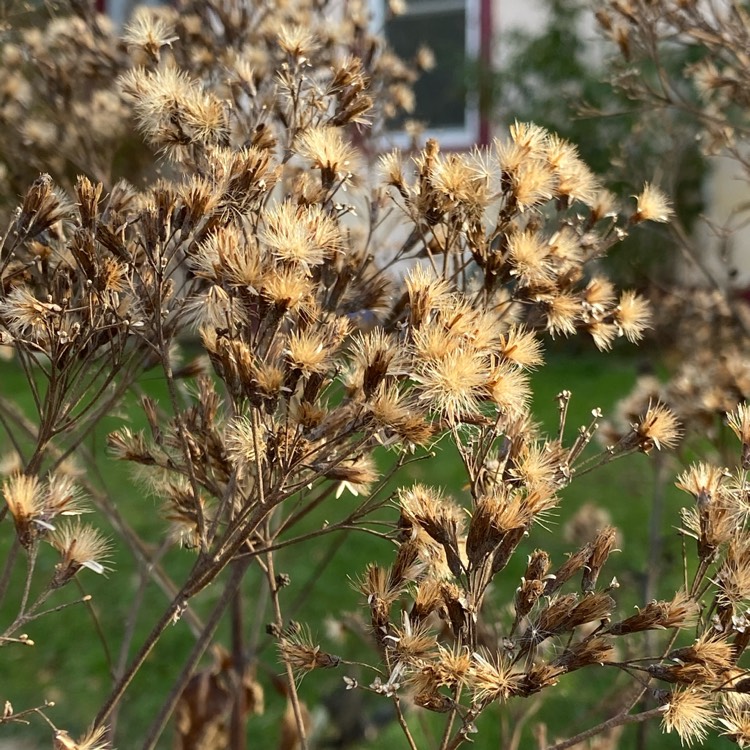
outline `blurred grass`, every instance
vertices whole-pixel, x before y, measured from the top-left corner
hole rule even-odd
[[[32,648],[4,647],[0,700],[11,700],[16,711],[52,699],[58,705],[48,713],[56,725],[81,733],[96,712],[111,685],[108,665],[89,610],[80,604],[31,624],[26,630],[37,645]],[[561,526],[586,501],[605,507],[622,533],[622,553],[614,555],[600,577],[604,584],[615,574],[622,584],[617,596],[623,617],[641,600],[647,556],[647,532],[654,487],[653,461],[635,455],[576,479],[564,493],[558,516],[547,530],[537,526],[493,585],[498,603],[510,602],[524,568],[527,554],[539,546],[549,550],[556,567],[572,547],[562,539]],[[365,613],[351,583],[371,561],[392,562],[392,549],[380,540],[362,533],[348,536],[335,535],[278,553],[277,572],[288,572],[292,583],[282,594],[286,615],[308,624],[325,649],[364,662],[356,638],[337,643],[333,636],[344,612]],[[534,413],[549,433],[557,432],[557,393],[564,388],[572,391],[565,441],[571,443],[579,425],[590,423],[592,408],[601,407],[606,415],[635,382],[638,360],[630,356],[585,352],[572,355],[551,354],[548,364],[533,375]],[[127,694],[120,718],[121,748],[135,747],[155,715],[194,640],[183,622],[168,630]],[[134,430],[145,426],[134,400],[123,414],[105,419],[89,441],[98,465],[85,468],[94,480],[99,479],[123,515],[155,549],[161,541],[162,528],[155,501],[131,483],[129,468],[104,456],[104,436],[127,420]],[[586,669],[582,675],[565,676],[530,722],[547,722],[550,739],[580,731],[596,722],[596,713],[588,713],[613,683],[611,671]],[[119,541],[112,572],[106,579],[84,571],[79,577],[83,591],[93,596],[92,608],[113,652],[117,648],[138,582],[137,566]],[[267,708],[264,715],[250,719],[250,747],[276,748],[284,699],[270,684],[272,676],[281,674],[271,643],[255,610],[264,584],[253,569],[242,586],[246,602],[246,632],[258,631]],[[390,711],[383,699],[357,693],[362,703],[346,704],[353,694],[340,692],[342,674],[357,674],[364,683],[373,677],[350,668],[307,676],[299,692],[311,708],[324,701],[371,718],[373,724],[385,723],[376,746],[404,747],[404,741],[396,724],[384,722]],[[437,458],[412,464],[401,477],[400,485],[418,481],[443,487],[447,492],[462,493],[465,479],[459,460],[447,441],[441,441]],[[674,563],[662,578],[663,596],[670,596],[681,580],[681,547],[673,531],[681,498],[672,488],[666,493],[663,529],[666,558]],[[153,584],[146,589],[132,649],[138,648],[168,600]],[[500,722],[509,720],[507,708],[501,707],[481,717],[475,748],[498,747]],[[2,395],[30,408],[23,377],[11,363],[0,365]],[[164,567],[179,581],[192,561],[191,553],[173,548],[164,556]],[[29,728],[0,728],[0,748],[5,737],[32,737],[49,744],[49,730],[38,721]],[[436,746],[436,724],[429,716],[422,725],[413,721],[416,744],[425,748]],[[13,618],[23,572],[20,565],[15,572],[14,588],[0,611],[0,628]],[[148,394],[167,403],[163,385],[156,377],[145,377],[139,384]],[[319,528],[336,507],[327,506],[306,519],[306,529]],[[4,559],[13,528],[6,518],[0,534],[0,560]],[[218,587],[196,601],[196,611],[206,614],[218,594]],[[678,747],[677,738],[661,737],[653,726],[650,736],[657,747]],[[41,555],[40,567],[50,573],[56,559],[50,548]],[[80,594],[69,585],[52,603],[74,600]],[[334,503],[344,509],[349,501],[346,494]],[[527,732],[521,747],[531,746],[531,735]],[[711,747],[727,747],[729,743],[717,739]],[[220,640],[228,644],[226,628],[220,632]],[[160,747],[172,745],[166,733]]]

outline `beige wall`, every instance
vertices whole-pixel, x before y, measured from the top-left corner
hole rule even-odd
[[[532,28],[544,20],[545,15],[539,0],[492,0],[493,41],[500,39],[502,34],[514,28]],[[502,57],[502,46],[495,43],[493,47],[493,62],[497,63]]]
[[[725,155],[711,157],[709,174],[704,183],[705,220],[699,223],[694,234],[694,244],[701,260],[721,285],[743,288],[750,287],[750,178],[736,159]],[[702,284],[710,283],[699,269],[686,265],[686,281]],[[730,277],[727,271],[732,268],[736,269],[736,276]]]

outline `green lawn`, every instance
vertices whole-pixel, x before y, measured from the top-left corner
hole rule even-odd
[[[110,685],[107,659],[97,637],[91,613],[80,604],[29,625],[28,634],[37,644],[33,649],[14,646],[2,648],[3,668],[0,680],[0,700],[10,699],[16,711],[52,699],[58,704],[48,715],[60,726],[79,733],[91,719]],[[623,535],[622,552],[614,555],[600,580],[604,581],[616,574],[622,585],[618,594],[627,612],[642,599],[643,576],[647,559],[646,538],[654,485],[653,465],[644,456],[634,456],[577,479],[564,493],[559,516],[548,530],[537,528],[494,585],[498,602],[510,601],[525,566],[525,554],[540,546],[549,550],[558,565],[571,546],[561,540],[560,528],[582,503],[592,502],[607,508]],[[308,624],[327,650],[361,660],[355,637],[336,642],[329,624],[343,613],[363,610],[351,583],[371,560],[391,561],[391,550],[378,539],[360,534],[306,545],[279,553],[278,571],[290,574],[292,584],[284,591],[284,605],[289,616]],[[578,426],[589,422],[592,407],[600,407],[607,413],[636,381],[636,358],[587,352],[572,356],[555,355],[533,378],[535,413],[549,431],[557,429],[556,393],[565,388],[573,392],[565,441],[571,442]],[[139,746],[137,740],[151,721],[193,640],[184,621],[169,629],[129,691],[120,719],[121,750]],[[127,468],[106,458],[103,447],[105,434],[122,423],[122,417],[111,416],[99,427],[90,444],[99,457],[98,465],[85,470],[103,484],[122,514],[155,549],[162,534],[155,501],[130,482]],[[93,596],[93,608],[111,650],[116,650],[139,579],[133,560],[119,542],[113,570],[106,579],[84,571],[79,577],[83,590]],[[577,731],[595,723],[595,714],[587,714],[587,705],[595,706],[610,681],[604,673],[599,680],[585,669],[585,679],[565,678],[533,719],[548,722],[551,736]],[[275,748],[283,700],[266,677],[280,672],[268,637],[255,611],[262,583],[252,570],[243,589],[248,604],[247,633],[258,630],[261,659],[265,665],[266,713],[251,720],[249,747]],[[462,493],[464,481],[458,461],[446,443],[437,459],[413,464],[400,484],[416,481],[439,485],[449,492]],[[673,531],[681,499],[675,491],[668,491],[663,526],[666,554],[675,562],[662,578],[665,597],[680,581],[680,545]],[[352,694],[339,695],[342,672],[313,673],[304,679],[299,692],[312,708],[324,698],[334,701],[349,700]],[[397,725],[385,722],[389,709],[382,700],[358,695],[349,711],[360,711],[375,723],[386,723],[377,746],[404,747]],[[165,596],[152,584],[144,591],[144,604],[136,626],[135,648],[139,645],[167,601]],[[498,728],[508,713],[503,708],[482,718],[476,748],[497,748]],[[24,382],[11,363],[0,368],[1,395],[26,403]],[[177,579],[191,562],[191,552],[172,548],[163,559],[166,569]],[[41,722],[33,720],[31,729],[0,728],[0,749],[4,736],[32,736],[48,744],[50,735]],[[434,747],[434,722],[428,721],[414,730],[420,747]],[[22,572],[19,566],[14,589],[0,612],[2,624],[12,618]],[[148,377],[140,385],[157,398],[165,398],[162,384]],[[13,533],[7,519],[0,527],[0,560]],[[60,593],[54,603],[73,600],[79,593],[71,585]],[[209,591],[196,606],[201,614],[208,611],[213,593]],[[662,748],[678,747],[676,739],[651,737]],[[40,565],[51,572],[55,557],[47,549]],[[320,526],[329,510],[310,516],[310,527]],[[137,429],[141,419],[137,409],[129,409],[127,417]],[[712,747],[729,747],[729,743],[716,739]],[[160,747],[171,747],[166,733]],[[346,494],[337,502],[348,503]]]

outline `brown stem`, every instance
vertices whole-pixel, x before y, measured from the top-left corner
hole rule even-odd
[[[521,745],[522,734],[525,726],[529,720],[542,707],[542,698],[538,696],[519,717],[517,717],[513,723],[513,731],[508,745],[507,750],[517,750]]]
[[[163,633],[174,620],[179,613],[187,604],[187,598],[188,582],[178,593],[155,625],[129,667],[115,685],[93,722],[93,729],[103,725],[129,686],[136,674],[143,665]]]
[[[234,673],[234,691],[230,724],[230,750],[245,750],[246,746],[245,716],[246,712],[244,678],[246,667],[246,662],[243,633],[244,631],[242,590],[238,587],[233,594],[230,605],[231,627],[232,658]],[[246,561],[236,561],[231,564],[233,569],[239,567],[245,569],[250,560]]]
[[[31,587],[33,574],[36,563],[38,551],[38,543],[34,542],[32,546],[28,551],[27,562],[27,572],[25,580],[19,612],[19,616],[25,616]]]
[[[457,732],[450,743],[446,746],[446,750],[455,750],[467,740],[467,727],[474,721],[483,708],[477,705],[470,708],[464,716],[461,728]]]
[[[648,551],[649,559],[644,586],[644,594],[643,601],[647,602],[656,598],[657,594],[656,588],[660,575],[662,559],[662,527],[665,499],[664,494],[666,474],[666,462],[658,455],[655,459],[653,498],[649,527],[649,542]]]
[[[158,280],[155,304],[155,318],[157,342],[168,392],[174,415],[174,419],[186,465],[195,508],[201,554],[206,554],[208,550],[208,545],[203,507],[200,501],[200,493],[193,462],[193,456],[180,410],[180,406],[169,354],[169,343],[164,334],[162,315],[162,268],[155,262],[155,268]]]
[[[410,750],[419,750],[412,736],[408,725],[401,709],[399,696],[395,692],[392,696],[396,717],[408,743]]]
[[[297,728],[300,750],[308,750],[308,745],[304,720],[297,690],[296,682],[292,668],[288,660],[283,659],[287,681],[288,697],[291,703]],[[283,617],[280,605],[279,592],[274,567],[273,553],[267,553],[266,558],[266,574],[271,594],[276,626],[279,632],[283,627]]]
[[[77,576],[73,580],[80,593],[93,622],[94,628],[98,638],[101,643],[110,676],[113,680],[115,677],[115,667],[110,648],[105,633],[98,615],[91,601],[91,597],[87,595]]]
[[[117,663],[114,668],[113,680],[117,680],[124,672],[127,666],[127,659],[134,636],[138,617],[149,582],[151,582],[153,573],[151,566],[142,566],[141,569],[139,585],[130,603],[128,616],[125,622]],[[114,708],[109,718],[108,737],[112,740],[116,735],[116,730],[121,704],[117,703]],[[167,550],[164,543],[154,558],[154,563]]]
[[[8,552],[3,569],[2,575],[0,575],[0,605],[5,596],[21,546],[16,536],[15,537]]]
[[[626,724],[638,723],[663,716],[663,708],[655,708],[636,714],[627,714],[621,713],[600,724],[561,742],[548,746],[547,750],[565,750],[578,744],[609,729]]]
[[[666,463],[661,456],[656,456],[653,474],[654,484],[652,505],[649,523],[648,562],[644,583],[643,601],[647,602],[656,598],[658,592],[656,591],[661,572],[663,552],[662,530],[665,496]],[[643,750],[648,746],[647,724],[639,725],[636,745],[639,750]],[[654,645],[653,631],[646,631],[644,641],[647,653],[651,653]]]
[[[158,741],[182,694],[198,662],[210,644],[226,609],[234,599],[243,576],[247,567],[246,563],[242,562],[233,566],[231,575],[222,594],[206,624],[203,632],[193,648],[159,713],[150,728],[143,746],[143,750],[154,750]]]
[[[458,703],[460,699],[461,689],[461,684],[458,687],[454,689],[453,702],[453,706],[451,710],[441,739],[440,750],[444,750],[448,747],[453,727],[458,711]]]

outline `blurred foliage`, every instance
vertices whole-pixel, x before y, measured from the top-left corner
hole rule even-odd
[[[499,41],[503,48],[498,69],[492,73],[477,65],[471,75],[485,115],[501,122],[532,121],[551,129],[577,145],[583,158],[616,195],[635,193],[644,181],[655,181],[672,196],[677,216],[688,231],[703,209],[702,185],[708,168],[697,142],[698,126],[682,113],[663,109],[646,109],[626,96],[618,84],[634,72],[610,56],[609,43],[598,36],[589,4],[581,0],[542,0],[544,23],[534,28],[512,29]],[[604,261],[620,283],[643,286],[672,281],[677,259],[666,238],[666,229],[659,227],[635,239],[628,239]],[[660,61],[678,74],[698,56],[694,48],[682,46],[669,51]],[[637,73],[648,80],[656,71],[641,68]]]

